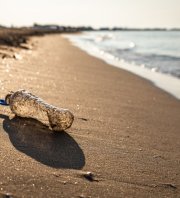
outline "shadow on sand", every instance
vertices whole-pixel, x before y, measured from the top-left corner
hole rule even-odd
[[[38,121],[32,119],[16,117],[10,120],[8,116],[0,114],[0,118],[4,119],[3,122],[3,126],[4,130],[8,133],[10,140],[15,148],[29,156],[42,163],[49,166],[56,168],[80,169],[85,165],[85,158],[84,154],[82,150],[74,139],[69,135],[65,132],[56,133],[52,133],[52,131]]]

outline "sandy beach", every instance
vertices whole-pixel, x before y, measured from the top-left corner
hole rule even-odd
[[[147,81],[128,72],[111,66],[102,61],[87,54],[74,46],[61,34],[30,38],[28,49],[14,49],[10,52],[16,54],[15,58],[0,58],[0,94],[1,100],[11,90],[26,89],[53,105],[69,109],[76,115],[72,127],[65,132],[57,134],[44,127],[38,122],[26,119],[14,118],[8,107],[0,106],[0,180],[0,196],[10,193],[14,197],[124,197],[180,197],[180,102],[172,96],[157,88]],[[93,177],[86,176],[86,172],[91,172]]]

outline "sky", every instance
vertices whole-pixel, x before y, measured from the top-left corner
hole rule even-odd
[[[134,27],[143,28],[164,27],[169,28],[176,27],[180,27],[180,0],[27,0],[0,0],[0,24],[8,26],[14,25],[15,26],[26,26],[33,25],[33,23],[46,24],[53,24],[64,25],[79,26],[84,25],[86,26],[101,27],[105,26],[112,27],[116,26],[121,27]]]

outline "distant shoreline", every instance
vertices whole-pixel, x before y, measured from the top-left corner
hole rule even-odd
[[[104,27],[96,29],[90,26],[85,26],[75,27],[69,26],[49,25],[41,25],[35,24],[34,26],[30,27],[7,27],[0,25],[0,47],[1,49],[3,45],[4,46],[14,47],[26,49],[26,45],[29,38],[29,37],[34,36],[42,36],[46,34],[50,34],[71,33],[77,33],[85,31],[180,31],[180,28],[173,28],[169,29],[167,28],[131,28],[113,27],[115,28]],[[0,56],[2,56],[2,54],[0,51]]]
[[[24,48],[23,45],[27,43],[29,37],[34,36],[42,36],[46,34],[64,33],[69,33],[78,32],[73,29],[69,28],[60,29],[46,28],[41,27],[37,28],[31,27],[13,28],[8,28],[0,26],[0,45],[3,45],[13,47]]]

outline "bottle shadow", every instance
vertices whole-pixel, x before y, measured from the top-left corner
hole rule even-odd
[[[65,132],[53,132],[47,127],[42,124],[38,121],[33,119],[27,118],[15,117],[10,120],[8,116],[0,114],[0,118],[4,119],[3,122],[3,126],[4,130],[8,133],[10,140],[15,148],[20,151],[40,162],[51,167],[57,168],[80,169],[85,165],[85,158],[84,154],[82,150],[78,144],[70,135]]]

